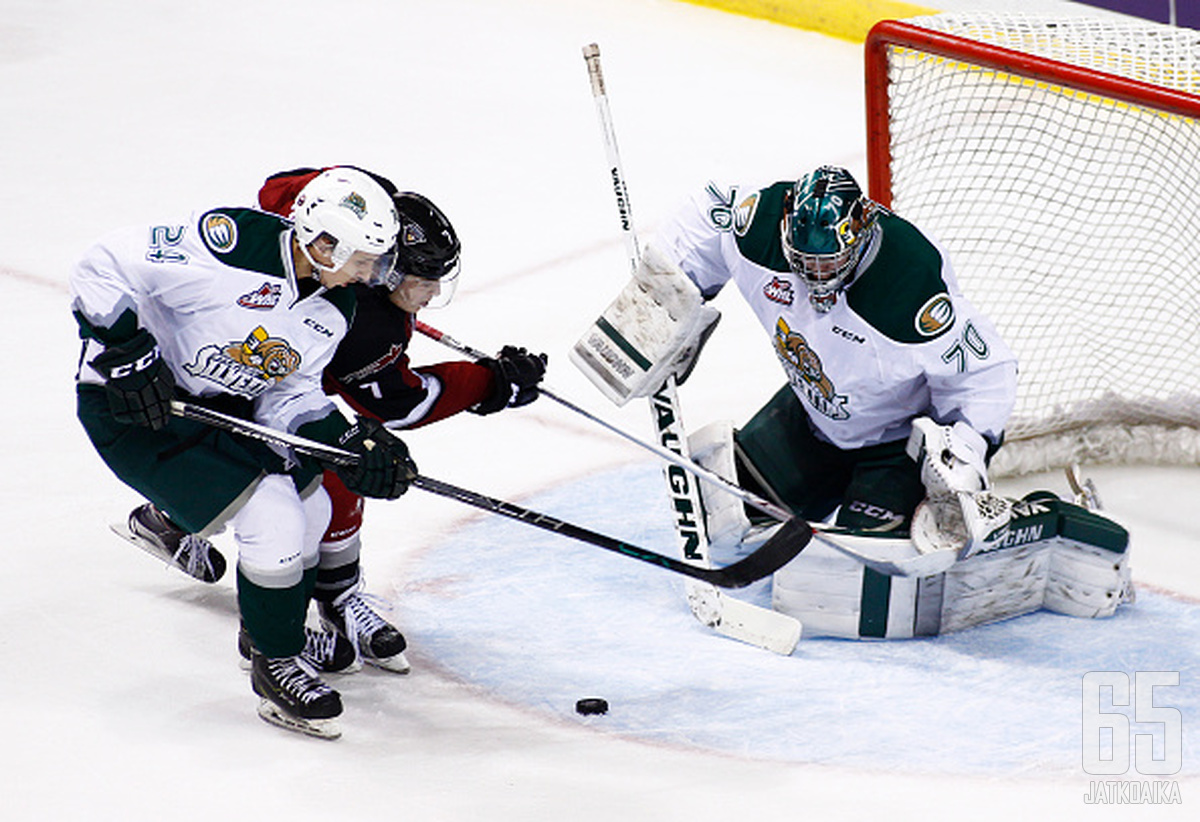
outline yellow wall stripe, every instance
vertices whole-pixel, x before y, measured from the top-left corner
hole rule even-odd
[[[881,19],[897,19],[938,13],[935,9],[893,0],[682,0],[696,5],[767,20],[790,26],[816,31],[850,41],[863,42],[871,27]]]

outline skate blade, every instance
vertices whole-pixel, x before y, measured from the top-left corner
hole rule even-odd
[[[403,652],[391,657],[384,659],[377,659],[366,657],[362,657],[365,662],[379,668],[398,674],[407,674],[411,671],[411,667]]]
[[[203,576],[197,576],[176,563],[172,555],[164,552],[155,544],[144,539],[130,530],[126,522],[110,523],[110,529],[118,536],[162,562],[171,568],[201,582],[208,584],[214,584],[220,579],[216,576],[212,579],[208,579]]]
[[[325,719],[304,719],[288,714],[268,700],[264,699],[260,703],[258,709],[258,715],[268,723],[287,730],[323,739],[330,740],[338,739],[341,735],[340,725],[335,718]]]

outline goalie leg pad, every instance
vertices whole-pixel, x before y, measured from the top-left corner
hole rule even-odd
[[[889,639],[946,634],[1044,609],[1075,617],[1096,618],[1111,616],[1121,604],[1134,601],[1129,568],[1128,533],[1113,521],[1045,492],[1035,492],[1009,505],[1012,518],[998,538],[978,553],[959,561],[943,574],[919,579],[900,577],[872,581],[860,563],[816,542],[773,576],[773,607],[802,621],[807,635],[852,638],[876,637]]]
[[[1133,601],[1133,590],[1127,553],[1115,554],[1111,551],[1071,540],[1061,540],[1055,549],[1050,565],[1049,577],[1046,588],[1044,606],[1049,610],[1071,616],[1087,618],[1099,618],[1111,616],[1120,604]]]
[[[617,405],[624,405],[630,398],[650,396],[671,373],[682,383],[693,367],[701,349],[720,317],[719,311],[705,304],[698,288],[670,258],[651,243],[645,250],[633,278],[569,352],[569,358],[604,395]]]
[[[864,567],[858,562],[824,545],[814,541],[798,556],[774,574],[772,586],[772,608],[801,620],[806,636],[825,636],[858,639],[862,608]]]

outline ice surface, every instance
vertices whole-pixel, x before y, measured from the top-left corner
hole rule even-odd
[[[98,461],[73,416],[72,376],[78,348],[65,285],[71,263],[106,229],[211,205],[249,203],[264,175],[300,165],[348,162],[378,169],[441,204],[464,238],[464,279],[452,306],[422,319],[481,349],[514,342],[551,354],[549,381],[563,394],[631,431],[649,433],[645,407],[610,408],[567,363],[565,352],[622,284],[627,270],[580,47],[599,41],[637,225],[644,236],[686,192],[710,179],[756,184],[831,161],[863,174],[861,58],[857,45],[664,0],[497,0],[158,3],[9,0],[0,19],[1,278],[6,304],[1,498],[6,516],[1,690],[7,709],[1,816],[11,820],[333,818],[468,820],[795,818],[1091,818],[1079,756],[1079,676],[1095,668],[1180,670],[1185,678],[1172,701],[1195,727],[1195,599],[1200,590],[1193,505],[1200,487],[1195,469],[1095,470],[1105,502],[1135,533],[1134,575],[1146,592],[1135,608],[1108,623],[1081,623],[1045,615],[926,643],[811,642],[786,659],[714,636],[690,617],[671,574],[586,546],[572,544],[415,491],[395,504],[369,504],[365,556],[369,589],[391,600],[413,644],[408,678],[370,670],[334,681],[347,702],[343,739],[331,744],[287,734],[257,720],[248,680],[237,668],[235,595],[230,581],[203,587],[116,539],[106,527],[140,501]],[[491,417],[455,419],[408,436],[416,461],[429,475],[647,543],[661,538],[652,460],[552,403]],[[781,377],[753,319],[733,294],[721,296],[722,324],[681,397],[690,428],[723,416],[741,421],[775,391]],[[582,695],[609,698],[609,715],[582,719],[569,708]],[[1182,784],[1185,804],[1195,790],[1196,754],[1188,744]],[[449,356],[425,340],[413,352],[418,363]],[[1057,476],[1027,481],[1064,491]],[[1180,809],[1152,807],[1156,820]]]

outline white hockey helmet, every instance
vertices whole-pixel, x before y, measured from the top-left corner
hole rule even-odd
[[[318,269],[335,271],[343,267],[357,251],[376,257],[374,273],[370,282],[374,284],[384,283],[395,265],[395,245],[400,226],[399,218],[391,196],[369,175],[354,168],[338,167],[323,172],[309,182],[296,197],[292,213],[293,229],[306,257]],[[308,250],[309,245],[324,236],[333,242],[332,265],[326,266],[316,262]]]

